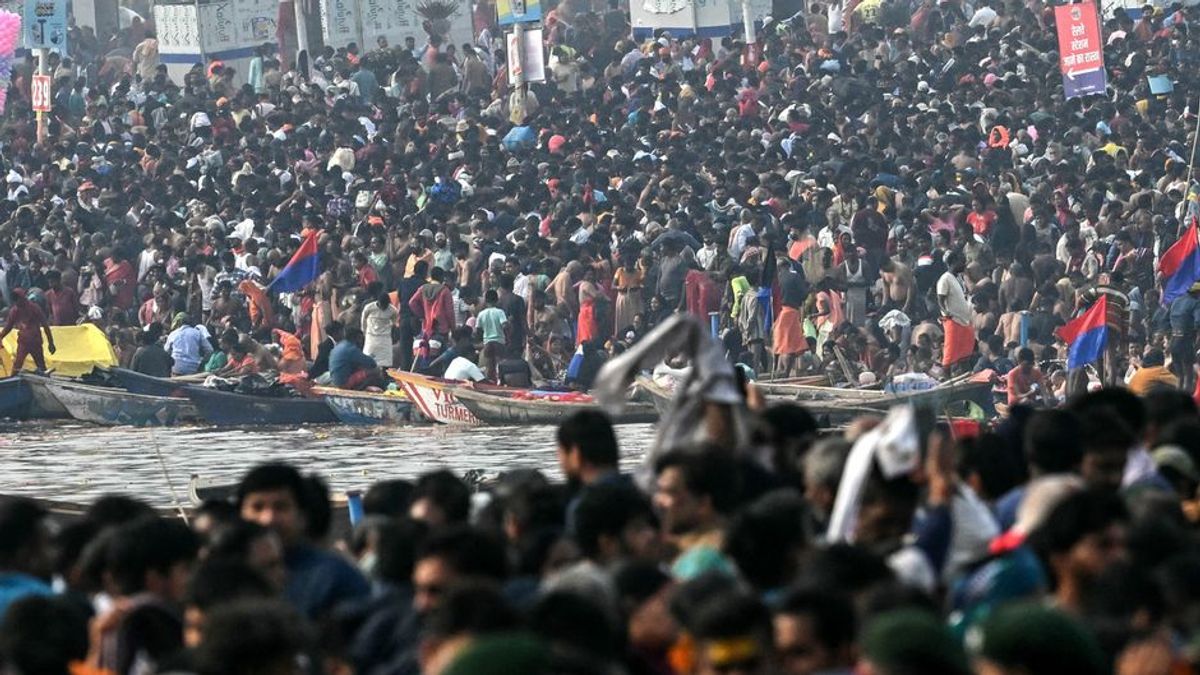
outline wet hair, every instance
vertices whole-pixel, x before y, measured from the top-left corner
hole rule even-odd
[[[738,513],[728,527],[724,545],[725,552],[731,557],[746,580],[757,589],[765,591],[783,586],[794,576],[797,552],[807,546],[807,534],[804,527],[806,508],[802,497],[795,490],[777,490],[764,495]]]
[[[699,640],[707,640],[732,638],[755,634],[763,643],[763,647],[769,647],[772,643],[771,617],[765,605],[755,597],[742,590],[737,590],[730,592],[724,592],[710,598],[699,607],[687,627]]]
[[[1013,453],[1009,451],[1003,439],[996,434],[988,433],[974,438],[960,439],[960,454],[958,470],[961,477],[966,478],[973,474],[978,475],[981,485],[980,496],[988,501],[997,499],[1021,483],[1022,469]]]
[[[63,597],[29,596],[13,602],[7,609],[0,627],[0,659],[16,672],[43,675],[69,675],[71,663],[86,658],[89,644],[87,613],[77,604]]]
[[[492,584],[468,581],[454,586],[446,594],[441,603],[428,614],[422,627],[423,633],[434,638],[448,638],[460,635],[476,636],[516,629],[520,619],[498,588]]]
[[[99,498],[88,507],[83,515],[85,519],[103,527],[123,524],[135,520],[156,515],[154,509],[147,504],[134,498],[123,495],[106,495]]]
[[[809,556],[801,571],[799,580],[802,585],[837,590],[852,594],[857,594],[894,580],[894,573],[882,558],[862,547],[843,543],[838,543],[819,550]]]
[[[113,533],[107,547],[106,566],[113,583],[122,595],[131,595],[145,590],[145,578],[147,573],[152,571],[166,575],[175,564],[195,560],[200,546],[195,535],[183,522],[158,518],[147,518],[120,526]]]
[[[1089,410],[1098,408],[1107,409],[1117,415],[1134,435],[1140,437],[1144,432],[1146,425],[1146,411],[1142,400],[1128,389],[1115,387],[1107,387],[1096,391],[1086,393],[1072,400],[1068,407],[1081,415]]]
[[[574,515],[575,540],[584,556],[594,559],[600,552],[600,537],[607,536],[619,538],[626,527],[639,518],[654,523],[653,511],[647,499],[634,487],[621,484],[593,486],[585,490],[577,504]]]
[[[281,601],[254,599],[236,601],[219,607],[206,617],[204,640],[195,651],[194,664],[197,675],[252,675],[279,670],[283,665],[294,666],[295,660],[311,642],[311,633],[302,617],[289,605]]]
[[[267,599],[273,597],[275,593],[270,584],[260,573],[241,560],[226,559],[208,559],[197,568],[189,582],[185,598],[185,604],[207,612],[218,606],[240,599]]]
[[[608,660],[620,647],[620,635],[616,625],[616,619],[597,601],[578,592],[563,590],[557,590],[542,595],[530,611],[528,617],[528,624],[531,629],[559,649],[579,652],[590,657]]]
[[[1072,494],[1061,501],[1041,524],[1029,536],[1030,545],[1044,560],[1048,560],[1051,555],[1068,551],[1086,536],[1102,531],[1115,523],[1127,522],[1128,514],[1125,505],[1118,495],[1100,489],[1089,489]]]
[[[1030,465],[1047,474],[1069,472],[1078,467],[1083,455],[1083,433],[1081,421],[1075,413],[1067,410],[1045,410],[1036,412],[1026,425],[1024,436],[1025,455]]]
[[[207,550],[208,559],[216,559],[225,558],[239,560],[244,560],[248,557],[252,544],[261,538],[273,535],[272,530],[257,523],[239,520],[226,526],[219,528],[214,532]]]
[[[506,574],[507,566],[504,550],[499,541],[480,530],[463,525],[457,525],[432,533],[418,547],[415,560],[419,561],[430,558],[439,558],[459,574],[464,576],[491,579],[498,581],[503,580]]]
[[[286,490],[290,492],[298,507],[304,508],[306,500],[306,493],[304,480],[299,471],[291,465],[279,463],[268,463],[254,467],[244,475],[237,488],[236,499],[239,509],[247,496],[253,493]]]
[[[6,497],[0,500],[0,566],[9,569],[18,564],[18,560],[29,548],[37,543],[42,534],[41,524],[47,514],[44,508],[31,499],[23,497]]]
[[[376,482],[369,487],[363,498],[363,510],[366,515],[403,516],[407,514],[413,498],[415,487],[411,481],[400,479],[390,479]]]
[[[412,494],[412,502],[427,499],[439,508],[445,515],[449,523],[465,523],[470,515],[470,489],[461,479],[449,470],[443,469],[424,474],[418,478]]]
[[[408,583],[411,578],[416,558],[416,553],[428,532],[428,527],[422,522],[409,519],[376,518],[367,519],[376,534],[376,564],[372,573],[378,579],[399,584]]]
[[[813,633],[817,641],[828,650],[835,651],[853,644],[857,634],[857,620],[854,606],[849,595],[835,590],[807,586],[787,591],[774,608],[775,615],[783,615],[807,617],[811,622]]]
[[[577,448],[585,461],[596,467],[617,467],[619,459],[619,453],[617,441],[611,420],[605,413],[595,410],[582,410],[572,414],[561,422],[556,433],[556,439],[559,446],[566,449]]]
[[[685,449],[668,452],[659,458],[655,464],[655,474],[660,475],[669,468],[677,468],[682,473],[686,489],[694,495],[709,497],[715,510],[719,513],[726,514],[732,512],[737,506],[741,496],[741,486],[740,473],[735,460],[726,452],[718,448],[707,446],[701,449]]]

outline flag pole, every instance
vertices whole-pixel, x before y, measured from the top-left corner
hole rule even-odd
[[[1193,140],[1191,150],[1189,157],[1187,177],[1184,196],[1180,206],[1184,207],[1183,216],[1187,214],[1186,205],[1191,192],[1192,185],[1193,171],[1197,148],[1197,141],[1200,140],[1200,97],[1197,97],[1197,104],[1198,109],[1193,113],[1196,117],[1196,124],[1193,135]],[[1177,229],[1177,237],[1183,230],[1186,217],[1181,217]]]

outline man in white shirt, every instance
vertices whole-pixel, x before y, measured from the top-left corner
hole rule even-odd
[[[960,276],[965,270],[965,258],[959,251],[952,251],[946,255],[947,270],[938,280],[936,290],[939,307],[941,311],[944,334],[942,365],[947,368],[969,357],[975,350],[975,335],[973,325],[973,309],[966,296],[966,291]]]
[[[485,375],[477,365],[464,356],[459,355],[451,361],[443,375],[444,379],[453,380],[468,380],[476,382],[485,379]]]

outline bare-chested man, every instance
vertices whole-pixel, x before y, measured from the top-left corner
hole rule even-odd
[[[913,272],[910,267],[887,257],[882,263],[880,268],[883,284],[884,306],[890,309],[899,309],[907,314],[911,314],[915,284]]]

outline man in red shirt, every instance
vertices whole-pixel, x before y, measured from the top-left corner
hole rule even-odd
[[[18,331],[17,347],[13,362],[13,373],[20,371],[27,356],[31,356],[39,372],[45,371],[46,367],[43,352],[42,331],[45,335],[49,351],[52,355],[56,350],[52,333],[49,325],[41,308],[27,299],[25,289],[17,288],[12,291],[14,303],[9,311],[5,327],[0,333],[0,344],[14,328]]]

